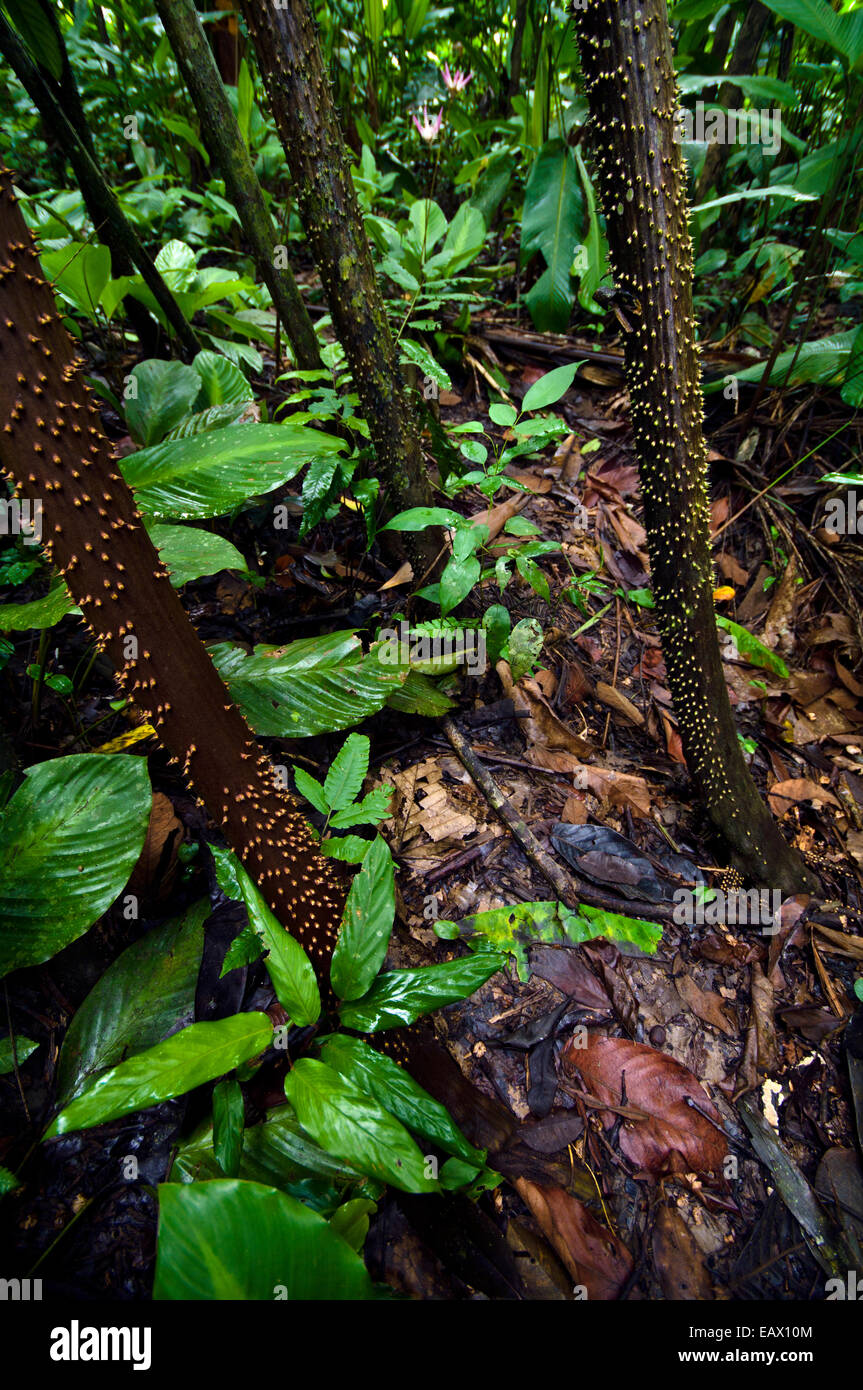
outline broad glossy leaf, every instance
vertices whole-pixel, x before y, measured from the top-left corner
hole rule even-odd
[[[522,411],[526,412],[541,409],[557,402],[572,385],[579,363],[569,363],[547,372],[530,386],[522,402]]]
[[[150,536],[169,570],[172,585],[177,588],[195,579],[231,569],[246,572],[247,566],[242,554],[226,539],[218,535],[190,526],[157,524],[148,528]]]
[[[371,1096],[352,1084],[323,1062],[303,1057],[293,1066],[285,1081],[285,1092],[302,1126],[323,1148],[367,1174],[409,1192],[430,1192],[440,1190],[437,1181],[425,1175],[425,1157],[401,1123]]]
[[[176,1028],[190,1023],[194,1016],[195,992],[203,948],[203,928],[211,910],[207,899],[200,900],[183,915],[156,928],[122,952],[95,985],[76,1012],[63,1041],[57,1069],[57,1099],[62,1106],[81,1092],[88,1078],[124,1058],[154,1046]]]
[[[564,331],[569,321],[573,298],[570,271],[582,216],[581,192],[573,151],[558,139],[544,145],[532,166],[525,191],[521,251],[523,263],[537,250],[541,250],[547,269],[526,298],[536,327],[541,331]]]
[[[505,964],[506,957],[491,950],[473,957],[421,968],[386,972],[378,977],[369,992],[363,999],[342,1005],[340,1015],[343,1025],[359,1032],[373,1033],[386,1028],[403,1026],[436,1009],[468,997]]]
[[[150,359],[140,363],[132,370],[124,401],[126,420],[130,433],[136,442],[145,446],[154,445],[192,413],[202,382],[194,369],[175,360]]]
[[[443,1105],[435,1100],[392,1059],[376,1051],[361,1039],[343,1035],[334,1035],[322,1041],[321,1051],[323,1061],[380,1102],[407,1127],[451,1154],[478,1168],[484,1167],[487,1153],[472,1146],[458,1128]]]
[[[395,889],[393,860],[387,842],[378,835],[364,857],[361,868],[351,883],[337,942],[332,958],[330,976],[333,989],[339,999],[355,1000],[366,992],[380,969],[386,955],[395,915]]]
[[[0,631],[10,631],[41,630],[52,627],[70,612],[80,613],[80,609],[76,608],[64,580],[58,577],[52,581],[48,592],[43,598],[23,603],[12,603],[0,605]]]
[[[265,1050],[272,1043],[273,1027],[266,1014],[251,1011],[213,1022],[195,1023],[143,1052],[114,1066],[97,1078],[58,1115],[46,1132],[48,1138],[101,1124],[183,1094],[222,1075]]]
[[[749,663],[771,671],[783,679],[788,679],[789,672],[785,662],[744,627],[721,615],[716,615],[717,626],[730,634],[739,652]]]
[[[54,759],[27,770],[25,779],[0,816],[0,974],[47,960],[91,927],[123,889],[143,847],[150,812],[151,794],[145,759],[129,755],[87,754]]]
[[[213,1091],[213,1152],[221,1171],[227,1178],[238,1176],[243,1146],[244,1130],[244,1102],[241,1087],[235,1078],[229,1077],[217,1082]]]
[[[295,477],[312,458],[344,448],[343,441],[304,426],[251,424],[237,425],[155,445],[125,458],[120,465],[127,482],[134,488],[139,509],[150,519],[200,519],[224,514],[251,497],[268,493]]]
[[[241,648],[227,643],[211,646],[210,653],[231,694],[259,735],[283,738],[299,738],[350,727],[381,708],[406,679],[408,669],[382,663],[374,651],[364,656],[359,639],[350,631],[318,638],[306,639],[282,646],[258,645],[250,657]]]
[[[199,404],[201,408],[227,404],[234,404],[253,400],[252,389],[239,367],[220,354],[204,349],[194,357],[192,367],[199,378],[199,385],[203,399]]]
[[[249,923],[268,952],[265,963],[278,999],[295,1025],[302,1026],[314,1023],[320,1014],[321,1000],[313,967],[303,947],[279,922],[246,871],[232,851],[211,845],[219,885],[228,896],[239,897],[247,907]]]
[[[278,1299],[319,1301],[373,1299],[377,1296],[361,1258],[323,1217],[279,1190],[235,1178],[182,1185],[166,1183],[159,1187],[159,1232],[153,1297],[157,1300],[268,1301]]]
[[[348,1185],[360,1185],[368,1182],[364,1176],[322,1149],[303,1131],[291,1106],[283,1103],[268,1113],[264,1121],[246,1128],[238,1176],[291,1191],[297,1195],[312,1183],[318,1193],[331,1193]],[[180,1145],[171,1172],[171,1181],[189,1182],[222,1175],[214,1155],[212,1122],[204,1122],[189,1139]]]
[[[14,1071],[16,1063],[20,1067],[23,1063],[38,1047],[38,1043],[22,1035],[16,1035],[15,1040],[15,1046],[13,1051],[12,1039],[7,1036],[0,1039],[0,1076]]]

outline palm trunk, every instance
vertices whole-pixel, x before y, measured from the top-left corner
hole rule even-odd
[[[241,0],[294,185],[293,190],[314,259],[318,267],[338,337],[343,346],[375,450],[380,480],[392,511],[431,504],[431,496],[415,417],[401,374],[360,211],[352,183],[348,160],[312,19],[305,0],[282,0],[278,8],[266,0]],[[426,532],[407,537],[417,579],[439,550],[438,536]]]
[[[650,554],[653,589],[667,670],[687,765],[712,820],[730,847],[738,868],[754,881],[788,893],[814,887],[814,880],[781,835],[751,779],[740,748],[722,668],[714,611],[712,559],[709,544],[708,482],[700,378],[692,300],[692,252],[680,145],[675,139],[676,89],[665,0],[590,0],[577,14],[578,36],[591,111],[590,130],[612,262],[619,287],[633,297],[627,317],[626,367]]]
[[[203,139],[225,181],[227,194],[235,206],[259,274],[269,290],[273,303],[290,341],[299,367],[307,370],[321,367],[318,340],[290,267],[277,268],[276,238],[271,218],[211,50],[199,20],[193,0],[156,0],[156,6],[200,120]]]
[[[118,669],[120,686],[143,716],[156,727],[162,743],[197,792],[283,925],[301,941],[319,969],[328,960],[339,924],[343,895],[333,864],[318,854],[311,832],[291,799],[276,788],[272,767],[228,693],[183,608],[136,509],[132,493],[117,470],[72,343],[57,312],[52,292],[40,273],[37,252],[13,196],[11,174],[1,170],[0,189],[0,463],[21,496],[42,502],[46,552],[65,579],[89,626]]]

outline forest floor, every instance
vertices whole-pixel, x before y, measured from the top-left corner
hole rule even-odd
[[[673,896],[682,884],[729,889],[728,863],[690,789],[651,608],[644,603],[649,571],[618,342],[597,354],[575,340],[544,340],[477,317],[469,362],[438,403],[443,420],[488,419],[486,371],[503,370],[514,403],[549,366],[591,356],[558,409],[572,431],[554,452],[517,468],[530,493],[512,492],[486,516],[494,537],[517,512],[562,548],[544,559],[549,603],[516,577],[500,595],[493,583],[474,591],[463,611],[477,618],[493,602],[543,626],[541,667],[514,683],[505,664],[450,679],[451,718],[508,803],[571,882],[575,898],[662,927],[655,954],[606,942],[576,949],[552,928],[465,1003],[440,1011],[435,1024],[469,1080],[508,1109],[524,1172],[479,1200],[475,1229],[465,1235],[463,1206],[454,1203],[429,1222],[419,1200],[388,1193],[372,1223],[365,1253],[374,1276],[417,1298],[570,1297],[576,1281],[594,1298],[820,1299],[828,1272],[806,1198],[812,1189],[849,1244],[863,1240],[863,1179],[854,1147],[863,1115],[863,1063],[845,1037],[863,957],[863,707],[860,543],[819,528],[820,482],[842,405],[825,393],[766,396],[750,429],[738,428],[747,404],[713,400],[708,414],[718,611],[743,626],[788,667],[788,678],[739,654],[725,661],[726,680],[756,780],[788,837],[821,877],[822,895],[782,899],[757,926],[711,920],[682,921]],[[392,965],[427,964],[468,948],[437,935],[435,919],[467,926],[478,912],[558,897],[480,791],[438,722],[386,711],[362,725],[373,744],[368,790],[382,781],[394,787],[393,816],[383,827],[399,869]],[[26,1187],[4,1203],[5,1236],[18,1242],[21,1274],[38,1273],[58,1295],[135,1298],[148,1295],[155,1248],[155,1201],[145,1185],[164,1179],[176,1141],[204,1112],[195,1095],[45,1146],[31,1162]],[[207,869],[180,851],[206,830],[205,816],[154,745],[147,745],[156,797],[148,841],[132,882],[143,903],[143,920],[129,924],[114,908],[94,930],[45,965],[16,974],[6,1001],[9,1025],[48,1045],[1,1081],[3,1108],[0,1163],[17,1153],[15,1137],[51,1104],[57,1049],[74,1010],[119,950],[209,888],[215,906],[198,994],[239,1010],[273,1002],[261,965],[218,978],[219,951],[239,928],[239,909],[221,898]],[[205,641],[278,642],[356,626],[370,631],[403,608],[409,590],[380,553],[366,553],[357,512],[346,508],[302,542],[286,531],[273,576],[262,589],[233,572],[186,586],[185,604]],[[45,689],[37,723],[29,706],[6,712],[23,764],[85,748],[62,700]],[[98,661],[79,716],[85,728],[104,718],[92,747],[124,732],[126,716],[110,714],[111,672]],[[321,777],[345,735],[291,743],[263,740],[276,761],[296,762]],[[230,527],[232,542],[251,555],[262,519],[253,507]],[[85,649],[80,627],[67,618],[55,634],[69,669]],[[470,516],[488,510],[481,494],[462,493],[457,506]],[[121,1158],[139,1155],[139,1183],[122,1180]],[[753,1092],[761,1098],[768,1121],[738,1103]],[[780,461],[789,473],[768,489]]]

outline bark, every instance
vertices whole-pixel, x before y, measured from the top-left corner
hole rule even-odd
[[[347,155],[307,0],[283,0],[278,9],[267,0],[241,0],[292,179],[298,209],[321,278],[336,330],[350,366],[362,411],[368,423],[382,487],[391,511],[430,505],[431,493],[420,445],[419,431],[401,373],[351,177]],[[417,580],[440,550],[439,536],[428,531],[406,538]]]
[[[156,0],[156,6],[198,115],[205,144],[224,178],[227,194],[235,206],[259,274],[271,294],[273,303],[293,348],[297,363],[305,370],[321,367],[318,340],[290,267],[277,268],[276,235],[254,168],[192,0]]]
[[[665,0],[587,0],[586,8],[575,13],[591,113],[589,129],[617,287],[629,295],[622,309],[630,328],[625,335],[626,368],[651,563],[652,585],[665,660],[687,765],[711,819],[728,844],[738,868],[753,881],[787,893],[815,887],[814,879],[784,840],[751,779],[738,740],[722,668],[713,603],[714,576],[709,541],[708,483],[700,378],[692,300],[692,254],[681,148],[675,137],[676,91]]]
[[[172,587],[99,426],[99,417],[50,290],[40,273],[37,252],[14,198],[10,172],[1,170],[0,185],[0,463],[19,495],[42,501],[46,552],[64,577],[89,626],[118,669],[120,686],[140,713],[157,729],[161,742],[195,790],[284,926],[301,941],[319,970],[329,958],[340,919],[344,895],[332,863],[319,855],[310,831],[291,798],[276,787],[272,767],[228,693]]]
[[[114,193],[81,137],[30,57],[25,47],[7,21],[0,14],[0,52],[9,63],[39,111],[47,131],[63,150],[72,168],[97,237],[111,252],[113,274],[118,275],[131,273],[136,267],[180,341],[190,354],[196,354],[201,346],[159,273],[124,214]]]

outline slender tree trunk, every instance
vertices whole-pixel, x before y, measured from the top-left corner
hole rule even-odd
[[[675,140],[676,90],[665,0],[589,0],[575,15],[591,112],[590,131],[611,256],[619,288],[632,297],[620,306],[632,329],[625,334],[626,367],[651,562],[652,584],[667,671],[688,767],[711,818],[730,846],[738,868],[756,882],[787,893],[814,886],[814,879],[784,840],[751,779],[740,748],[723,672],[714,613],[712,560],[709,544],[708,484],[700,378],[692,302],[692,252],[680,144]]]
[[[375,450],[380,480],[391,511],[431,504],[431,493],[420,445],[419,432],[400,369],[349,168],[349,164],[312,19],[305,0],[284,0],[277,9],[269,0],[241,0],[293,181],[293,190],[309,243],[319,270],[338,337],[343,346]],[[427,532],[405,537],[417,580],[432,562],[440,547],[438,534]]]
[[[758,53],[770,13],[760,0],[754,0],[747,10],[740,29],[728,69],[729,78],[732,74],[750,75],[754,70]],[[710,190],[716,186],[733,147],[729,143],[717,142],[709,145],[695,191],[695,202],[699,203],[705,200]],[[719,88],[718,103],[727,110],[739,108],[742,104],[744,95],[742,89],[729,80],[724,80]],[[706,228],[701,241],[702,250],[710,243],[712,228]]]
[[[64,151],[71,165],[96,235],[111,250],[113,271],[117,275],[130,273],[136,267],[170,325],[187,351],[194,356],[201,346],[159,273],[124,214],[115,195],[100,168],[30,57],[20,38],[0,14],[0,50],[24,86],[41,115],[46,128]]]
[[[321,367],[318,339],[289,265],[279,268],[274,227],[246,147],[200,21],[193,0],[156,0],[157,8],[199,117],[204,142],[225,180],[226,192],[235,206],[259,274],[269,290],[273,303],[290,341],[299,367],[307,370]]]
[[[187,616],[141,520],[129,488],[119,473],[73,347],[40,270],[37,252],[14,198],[10,172],[0,169],[0,464],[20,495],[42,502],[46,552],[65,579],[89,626],[118,669],[121,688],[159,733],[160,740],[197,792],[283,925],[300,940],[319,969],[329,959],[339,923],[344,894],[332,862],[319,856],[310,831],[290,797],[276,787],[272,767],[228,693]]]

